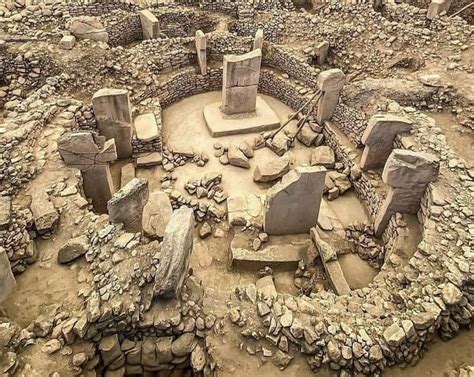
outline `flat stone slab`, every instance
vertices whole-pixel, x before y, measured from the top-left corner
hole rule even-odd
[[[136,160],[136,166],[141,168],[144,167],[150,167],[154,166],[159,165],[162,163],[162,157],[160,153],[158,152],[153,152],[151,153],[146,154],[142,155],[139,155]]]
[[[206,106],[203,111],[203,114],[208,128],[213,138],[214,137],[221,137],[225,136],[260,132],[275,129],[280,126],[280,120],[276,114],[265,101],[262,97],[257,97],[255,116],[249,117],[249,115],[238,116],[238,115],[230,117],[225,115],[221,112],[221,102],[217,102]]]
[[[152,113],[148,113],[137,116],[135,119],[134,124],[135,130],[138,140],[146,142],[159,138],[159,130],[155,115]]]
[[[237,233],[231,243],[230,249],[231,265],[233,268],[249,270],[257,270],[268,266],[278,270],[293,271],[297,269],[299,261],[303,259],[307,252],[309,246],[309,242],[300,244],[283,243],[279,244],[268,244],[258,251],[254,251],[251,246],[251,239],[247,233]]]
[[[263,220],[264,196],[249,194],[250,195],[236,196],[232,196],[227,199],[228,220],[230,225],[237,226],[244,226],[248,222],[259,228],[263,228]]]

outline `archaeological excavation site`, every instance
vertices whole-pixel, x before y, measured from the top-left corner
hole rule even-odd
[[[474,3],[470,0],[0,0],[0,376],[35,377],[125,377],[308,377],[313,376],[474,377],[474,149]]]

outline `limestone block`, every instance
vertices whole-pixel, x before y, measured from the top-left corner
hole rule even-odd
[[[104,42],[108,42],[109,38],[108,34],[104,26],[98,17],[84,16],[79,16],[71,19],[70,23],[69,30],[72,34],[78,38],[83,39],[89,39]]]
[[[135,178],[135,167],[133,163],[127,163],[122,167],[121,172],[121,183],[120,187],[123,187],[134,178]]]
[[[401,133],[409,132],[412,126],[412,122],[408,119],[389,114],[376,114],[370,119],[367,127],[361,139],[365,146],[361,159],[361,168],[365,170],[378,168],[384,165],[393,148],[393,143],[396,136]]]
[[[307,233],[310,229],[316,225],[323,191],[326,172],[326,168],[317,166],[318,167],[298,167],[290,172],[282,178],[282,181],[274,186],[268,191],[265,205],[264,220],[264,230],[269,234],[278,235]]]
[[[326,168],[330,169],[334,168],[335,162],[335,155],[333,151],[330,147],[326,146],[320,146],[313,149],[311,156],[311,166],[322,166]]]
[[[96,92],[92,99],[94,113],[101,135],[105,136],[107,140],[115,139],[117,153],[119,158],[127,158],[132,156],[132,145],[131,143],[133,131],[132,124],[132,113],[128,90],[122,89],[116,89],[104,88]]]
[[[228,151],[228,156],[229,164],[235,166],[243,168],[248,169],[250,168],[250,164],[247,157],[244,154],[236,145],[230,143]]]
[[[134,121],[134,125],[137,139],[144,142],[148,142],[157,139],[160,135],[158,126],[155,115],[152,113],[148,113],[137,116]]]
[[[159,37],[160,29],[159,22],[155,15],[149,10],[143,10],[139,12],[143,35],[143,39],[147,40],[148,39],[155,39]]]
[[[267,276],[260,278],[256,283],[256,287],[258,296],[266,298],[275,299],[277,296],[277,292],[273,281],[273,277],[271,276]]]
[[[32,200],[30,208],[31,212],[32,212],[35,225],[37,231],[41,234],[51,231],[58,221],[59,219],[59,215],[54,206],[53,203],[49,200],[48,195],[44,192],[34,192],[32,195]]]
[[[338,69],[332,69],[321,72],[318,76],[317,81],[317,85],[320,90],[324,92],[340,91],[343,87],[345,83],[345,75],[342,70]]]
[[[12,272],[10,263],[8,257],[4,248],[0,247],[0,303],[2,302],[12,293],[16,286],[16,282]]]
[[[415,152],[407,150],[398,149],[394,149],[387,160],[382,175],[383,181],[388,185],[395,188],[413,188],[423,186],[425,187],[428,183],[436,180],[439,172],[440,165],[436,156],[422,152]]]
[[[67,50],[71,50],[74,46],[76,42],[76,38],[72,35],[66,35],[64,36],[63,36],[59,43],[59,47],[62,49]]]
[[[317,63],[319,65],[323,65],[326,61],[329,49],[329,43],[328,41],[325,41],[321,42],[315,46],[315,54],[318,58]]]
[[[11,214],[12,210],[11,201],[11,197],[7,196],[0,196],[0,230],[4,230],[4,229],[8,228],[9,225],[11,221]]]
[[[289,171],[290,165],[290,158],[288,154],[281,157],[263,164],[257,165],[254,171],[254,182],[265,183],[271,182],[280,178],[285,175]]]
[[[162,155],[158,152],[151,152],[153,153],[148,153],[141,155],[136,158],[136,166],[141,168],[145,168],[154,166],[162,164],[162,159],[163,161]]]
[[[193,234],[195,222],[193,209],[183,206],[174,212],[166,228],[163,241],[161,245],[161,258],[155,276],[154,297],[174,298],[178,298],[188,270],[193,246]]]
[[[138,232],[142,230],[142,216],[143,208],[147,202],[149,197],[148,182],[145,178],[134,178],[122,188],[114,194],[112,198],[108,201],[107,206],[111,223],[123,223],[126,230]]]
[[[156,191],[150,194],[148,202],[143,209],[142,227],[145,235],[152,238],[160,237],[164,236],[166,227],[172,215],[173,211],[169,197],[166,193],[160,191]]]
[[[58,263],[65,264],[70,262],[82,256],[88,251],[89,243],[87,236],[83,235],[84,236],[77,237],[66,241],[66,242],[61,248],[58,252]]]

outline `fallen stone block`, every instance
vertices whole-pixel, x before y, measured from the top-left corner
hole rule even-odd
[[[307,251],[309,245],[305,244],[295,245],[287,243],[267,245],[263,248],[257,251],[252,250],[251,241],[247,235],[243,233],[239,233],[234,236],[230,246],[231,256],[231,265],[233,268],[249,270],[257,270],[268,266],[281,271],[293,271],[297,269],[299,263],[304,257]]]
[[[335,156],[334,152],[330,147],[326,146],[320,146],[313,149],[311,156],[311,166],[323,166],[328,169],[333,169],[335,165]]]
[[[266,276],[257,280],[256,285],[257,291],[257,295],[261,297],[267,298],[274,299],[277,297],[277,292],[273,281],[273,277],[271,276]]]
[[[349,294],[351,290],[345,278],[341,267],[337,259],[337,251],[328,243],[321,238],[316,228],[312,228],[310,232],[311,233],[311,237],[320,257],[324,269],[333,289],[336,294],[341,295]]]
[[[254,182],[265,183],[271,182],[280,178],[285,175],[289,171],[290,165],[290,156],[286,155],[279,158],[257,166],[254,171]]]
[[[156,139],[160,137],[159,129],[158,126],[155,115],[152,113],[148,113],[137,116],[134,121],[134,125],[136,134],[138,140],[145,142],[149,142]]]
[[[145,168],[154,166],[162,164],[162,157],[160,153],[158,152],[154,152],[138,156],[136,160],[136,163],[137,167],[141,168]]]
[[[330,171],[328,174],[329,177],[337,188],[339,189],[339,195],[341,195],[351,188],[353,186],[352,185],[349,179],[345,174],[334,171]]]
[[[70,23],[69,30],[72,34],[78,38],[83,39],[89,39],[104,42],[108,42],[109,38],[108,34],[104,26],[98,17],[84,16],[79,16],[71,19]]]
[[[164,236],[166,227],[172,215],[173,211],[169,197],[166,193],[159,191],[155,191],[149,195],[149,198],[147,203],[143,209],[142,228],[145,235],[152,238],[160,237],[160,238]]]
[[[52,231],[54,227],[57,223],[59,219],[59,215],[53,204],[49,199],[47,194],[44,192],[41,192],[32,194],[32,200],[31,204],[30,209],[32,213],[36,229],[40,235]]]
[[[233,144],[230,144],[228,151],[228,160],[230,165],[248,169],[250,168],[250,164],[247,157],[244,154],[238,147]]]
[[[262,228],[263,223],[264,196],[249,194],[251,195],[239,196],[232,196],[227,199],[227,211],[229,224],[236,226],[244,226],[248,223],[253,225],[258,228]]]
[[[0,303],[2,302],[12,293],[16,286],[16,281],[13,275],[11,268],[10,262],[4,248],[0,247]]]
[[[134,178],[122,188],[114,194],[112,198],[108,201],[107,206],[111,223],[123,223],[126,230],[138,232],[142,230],[142,216],[143,208],[147,202],[149,194],[148,187],[148,180],[141,178]]]
[[[304,145],[308,147],[311,147],[315,142],[319,136],[320,134],[313,131],[309,124],[310,123],[305,123],[305,124],[297,136],[298,141],[299,141]]]
[[[84,255],[88,251],[89,243],[87,236],[83,236],[77,237],[69,240],[64,244],[58,252],[58,263],[63,264],[69,263],[78,258]]]
[[[161,250],[160,259],[155,276],[154,293],[154,297],[175,298],[179,297],[185,278],[188,272],[190,257],[193,247],[193,234],[195,222],[193,209],[183,206],[174,212],[166,228],[163,241],[161,245]]]
[[[66,50],[70,50],[74,47],[76,42],[76,38],[72,35],[67,35],[63,36],[59,43],[59,48]]]

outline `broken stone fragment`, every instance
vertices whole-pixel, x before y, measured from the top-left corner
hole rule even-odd
[[[460,303],[463,298],[463,295],[460,289],[453,284],[449,282],[444,287],[442,291],[442,298],[446,305],[455,305]]]
[[[164,236],[166,227],[172,215],[173,210],[168,195],[160,191],[155,191],[149,195],[148,203],[144,206],[143,211],[142,225],[144,234],[149,237],[153,238],[160,237],[160,238]]]
[[[189,268],[190,258],[193,246],[193,232],[195,223],[193,209],[183,206],[174,212],[166,228],[163,241],[161,247],[160,261],[155,276],[154,295],[157,297],[174,298],[179,297],[180,292]]]
[[[173,342],[171,346],[171,350],[174,356],[179,357],[185,356],[190,354],[193,350],[197,343],[195,341],[195,333],[185,333],[180,336]]]
[[[383,336],[384,339],[389,346],[394,348],[397,347],[402,344],[406,337],[406,335],[402,327],[401,327],[396,323],[394,323],[384,331]]]
[[[32,213],[36,229],[40,235],[42,234],[50,232],[59,220],[59,215],[55,208],[53,204],[49,199],[47,194],[44,192],[37,193],[33,193],[32,198],[30,209]]]
[[[76,42],[76,38],[72,35],[66,35],[64,36],[63,36],[59,43],[59,48],[66,50],[72,50]]]
[[[206,365],[207,360],[205,351],[203,347],[199,344],[197,344],[197,345],[194,349],[191,354],[190,363],[195,373],[203,371]]]
[[[328,174],[329,177],[337,188],[338,188],[339,194],[340,195],[344,194],[344,193],[352,187],[351,183],[347,176],[345,174],[334,171],[330,171]]]
[[[107,204],[110,220],[113,223],[123,223],[126,230],[137,232],[142,230],[142,216],[143,208],[147,202],[149,194],[148,187],[148,181],[143,178],[134,178],[111,197]]]
[[[145,168],[154,166],[162,164],[162,158],[161,154],[157,152],[152,152],[154,153],[150,153],[143,155],[138,156],[136,160],[136,166],[140,168]]]
[[[267,183],[275,180],[280,178],[288,172],[290,167],[290,158],[287,154],[279,158],[260,165],[257,165],[254,171],[254,181],[261,183]]]
[[[275,299],[277,296],[277,292],[273,281],[273,277],[271,276],[266,276],[261,278],[256,282],[257,294],[259,297],[266,298]]]
[[[209,223],[208,222],[204,222],[199,231],[199,235],[201,239],[202,239],[206,238],[212,234],[212,229]]]
[[[233,144],[232,143],[229,147],[228,153],[227,157],[228,157],[229,164],[235,166],[247,169],[251,168],[248,159],[245,155],[238,147]]]
[[[312,146],[315,142],[319,135],[319,134],[312,130],[312,129],[309,124],[310,123],[305,123],[300,132],[298,133],[297,138],[301,143],[308,147]]]
[[[72,34],[78,38],[94,40],[104,42],[108,42],[109,38],[108,34],[104,26],[98,17],[84,16],[79,16],[71,19],[70,23],[69,30]]]
[[[61,248],[58,252],[58,263],[65,264],[70,262],[80,257],[86,253],[88,249],[89,245],[89,241],[86,235],[78,237],[68,240]]]
[[[12,293],[16,286],[16,282],[12,272],[10,262],[8,258],[7,254],[4,248],[0,247],[0,303],[2,302]]]
[[[333,169],[335,164],[335,155],[333,151],[330,147],[326,146],[320,146],[313,149],[311,156],[311,166],[323,166],[329,169]]]
[[[160,135],[158,125],[154,113],[148,113],[137,116],[134,121],[134,125],[137,139],[143,142],[149,142],[159,138]]]

